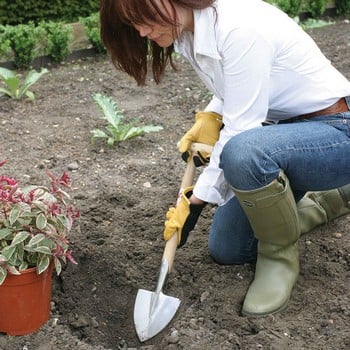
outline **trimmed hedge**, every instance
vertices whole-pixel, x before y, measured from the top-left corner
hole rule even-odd
[[[83,1],[79,0],[52,0],[48,1],[38,0],[0,0],[0,24],[5,25],[25,24],[31,22],[38,23],[42,21],[53,20],[57,20],[67,22],[75,22],[81,17],[85,17],[99,10],[99,0],[87,0]]]
[[[74,22],[83,17],[87,17],[99,11],[99,0],[49,0],[0,0],[0,25],[10,25],[25,24],[31,22],[38,23],[42,21],[53,21]],[[301,12],[305,12],[310,13],[312,17],[317,17],[322,16],[329,0],[264,0],[274,4],[280,8],[290,16],[294,17],[298,16]],[[334,0],[336,10],[338,14],[346,14],[350,13],[350,0]]]
[[[350,16],[350,0],[334,0],[335,5],[337,13],[340,14],[349,14]]]

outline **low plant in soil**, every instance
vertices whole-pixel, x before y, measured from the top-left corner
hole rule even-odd
[[[105,131],[99,129],[95,129],[91,131],[93,139],[99,138],[107,140],[107,144],[112,147],[116,142],[120,142],[134,137],[143,135],[146,133],[159,131],[164,128],[161,126],[148,125],[140,126],[136,126],[139,120],[137,117],[128,123],[124,122],[124,117],[122,113],[118,108],[116,103],[112,98],[102,94],[94,94],[93,97],[94,100],[103,112],[103,117],[108,123]]]
[[[31,100],[35,100],[35,96],[33,92],[28,89],[39,80],[42,76],[48,72],[47,68],[42,68],[40,72],[38,72],[34,69],[28,72],[23,82],[22,82],[19,74],[14,71],[7,69],[3,67],[0,67],[0,81],[2,81],[5,87],[0,87],[0,93],[2,93],[13,99],[20,99],[26,97]]]

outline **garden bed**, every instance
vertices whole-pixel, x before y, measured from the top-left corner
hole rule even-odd
[[[184,165],[176,148],[177,141],[192,124],[194,113],[204,107],[210,98],[207,91],[186,62],[177,59],[178,72],[169,71],[160,87],[152,83],[144,88],[137,87],[130,77],[115,71],[106,55],[86,59],[50,67],[50,73],[43,76],[33,88],[37,98],[34,103],[0,98],[0,139],[1,159],[8,158],[9,162],[1,169],[26,182],[39,182],[46,177],[44,167],[58,174],[68,169],[76,189],[74,198],[81,210],[79,224],[72,236],[74,256],[79,265],[68,265],[59,277],[54,278],[51,319],[41,330],[34,334],[21,337],[0,336],[0,349],[56,350],[67,349],[91,350],[120,349],[145,349],[150,350],[179,349],[228,350],[237,349],[300,350],[349,349],[350,297],[350,216],[343,217],[304,236],[300,239],[301,273],[288,309],[281,314],[258,318],[240,317],[240,309],[245,293],[254,273],[254,267],[248,264],[239,266],[219,266],[208,256],[207,245],[208,231],[215,206],[207,206],[187,245],[176,253],[175,268],[168,281],[166,293],[179,298],[182,302],[177,315],[164,331],[144,344],[138,342],[133,323],[133,310],[136,293],[139,288],[154,290],[164,246],[162,238],[164,216],[169,206],[174,204],[184,170]],[[164,130],[126,141],[111,149],[101,142],[91,143],[91,130],[106,126],[101,113],[91,96],[96,93],[103,93],[113,97],[127,118],[140,117],[140,123],[162,125]],[[344,22],[310,31],[329,59],[350,79],[350,50],[349,41],[350,23]]]

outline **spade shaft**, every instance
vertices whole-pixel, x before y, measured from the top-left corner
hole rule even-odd
[[[137,334],[141,342],[145,341],[156,335],[165,328],[174,316],[180,304],[180,299],[169,296],[166,296],[162,291],[169,273],[172,269],[178,242],[178,233],[174,232],[172,236],[166,243],[164,250],[156,288],[154,292],[148,291],[143,289],[139,289],[136,298],[134,310],[134,322]],[[204,144],[197,143],[193,143],[191,147],[190,158],[188,159],[186,169],[182,180],[176,205],[180,202],[183,190],[193,184],[196,168],[192,157],[199,152],[211,153],[212,147]]]

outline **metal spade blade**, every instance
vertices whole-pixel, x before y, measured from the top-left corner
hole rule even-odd
[[[163,330],[173,318],[180,304],[180,300],[177,298],[165,295],[162,291],[168,272],[168,264],[165,259],[162,263],[157,286],[156,291],[153,292],[139,288],[136,298],[134,310],[134,322],[137,334],[141,342],[143,342],[151,338]]]

